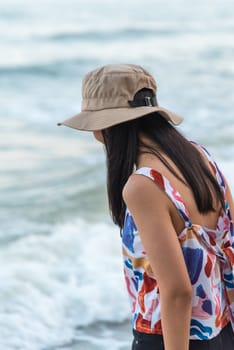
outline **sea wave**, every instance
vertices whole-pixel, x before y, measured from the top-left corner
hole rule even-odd
[[[102,222],[91,224],[79,219],[68,223],[58,223],[48,235],[36,235],[25,237],[11,245],[6,246],[1,252],[0,263],[6,267],[0,271],[1,282],[0,301],[1,306],[0,329],[1,338],[0,343],[2,349],[13,349],[24,348],[24,350],[39,349],[66,342],[75,336],[78,328],[101,322],[122,322],[129,318],[129,311],[122,273],[120,253],[120,240],[118,232],[112,225]]]
[[[66,59],[53,59],[48,62],[41,63],[41,62],[30,63],[26,63],[22,62],[19,64],[4,65],[1,67],[0,65],[0,76],[4,77],[5,76],[11,78],[11,77],[20,78],[20,76],[36,76],[52,78],[68,76],[74,75],[74,70],[78,71],[77,72],[77,78],[81,78],[82,72],[86,67],[90,65],[94,65],[98,61],[91,58],[70,58]],[[79,68],[79,70],[76,69]]]

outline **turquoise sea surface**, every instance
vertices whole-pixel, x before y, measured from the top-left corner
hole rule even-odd
[[[0,169],[0,282],[0,350],[104,350],[130,350],[132,338],[131,331],[130,310],[122,272],[121,245],[118,229],[112,224],[109,217],[105,185],[106,178],[104,153],[101,145],[95,142],[91,133],[84,133],[63,127],[57,127],[56,123],[79,112],[81,104],[81,78],[90,70],[108,63],[130,63],[141,64],[155,76],[158,86],[158,99],[160,104],[184,116],[185,120],[179,129],[188,137],[206,146],[220,165],[234,191],[234,182],[234,3],[230,0],[199,0],[195,2],[182,0],[149,0],[145,2],[134,0],[122,2],[115,0],[42,0],[35,2],[24,0],[0,1]]]

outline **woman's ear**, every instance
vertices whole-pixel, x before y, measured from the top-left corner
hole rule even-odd
[[[93,134],[96,140],[104,144],[104,140],[103,135],[101,130],[95,130],[97,131],[93,131]]]

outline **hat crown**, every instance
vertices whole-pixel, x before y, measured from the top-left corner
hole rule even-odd
[[[90,72],[84,77],[82,84],[82,111],[74,116],[57,125],[65,125],[80,130],[94,131],[95,130],[102,130],[118,124],[133,120],[150,114],[156,118],[157,114],[161,114],[166,120],[176,125],[180,124],[183,119],[176,114],[162,107],[157,104],[156,92],[157,88],[155,80],[145,69],[138,65],[130,64],[110,64],[101,67]]]
[[[138,65],[124,64],[110,64],[92,71],[84,77],[82,85],[82,111],[95,111],[105,109],[129,107],[128,102],[129,100],[133,100],[135,94],[140,90],[144,88],[148,88],[156,92],[156,83],[153,77],[144,69]]]

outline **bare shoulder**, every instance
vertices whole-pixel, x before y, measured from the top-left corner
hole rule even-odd
[[[164,204],[167,205],[169,201],[168,198],[164,192],[154,181],[147,177],[143,175],[139,174],[132,174],[129,178],[123,189],[122,195],[125,202],[128,206],[133,204],[145,206],[146,204],[151,206],[155,203],[160,203],[160,207]]]
[[[125,199],[126,199],[136,196],[137,192],[145,187],[145,184],[148,188],[148,183],[144,177],[134,174],[132,174],[128,179],[128,180],[125,185],[122,192],[124,200]]]

